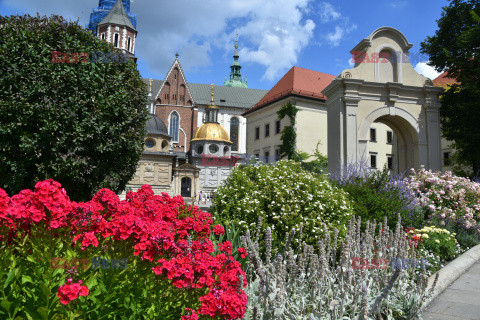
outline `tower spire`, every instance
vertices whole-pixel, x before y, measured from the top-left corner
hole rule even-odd
[[[243,80],[241,72],[241,66],[238,60],[239,60],[238,45],[238,32],[236,33],[235,42],[235,47],[234,56],[233,54],[234,61],[230,67],[231,71],[230,72],[229,80],[228,81],[224,81],[224,86],[229,87],[240,87],[247,88],[247,83]]]
[[[211,100],[210,105],[206,106],[204,122],[207,123],[218,123],[218,115],[219,107],[215,106],[214,97],[214,86],[215,85],[211,84]]]

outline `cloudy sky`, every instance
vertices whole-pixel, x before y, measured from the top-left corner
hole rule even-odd
[[[293,65],[336,75],[349,66],[350,50],[379,26],[391,26],[400,30],[414,46],[410,51],[414,58],[412,62],[417,71],[433,79],[438,73],[426,64],[428,57],[419,54],[420,44],[428,35],[433,35],[437,27],[436,21],[441,15],[441,8],[448,4],[448,0],[366,0],[362,1],[344,0],[319,1],[315,0],[132,0],[131,11],[137,15],[137,27],[138,33],[136,54],[142,76],[158,79],[164,78],[173,61],[176,52],[180,53],[180,60],[189,82],[212,83],[221,86],[233,59],[235,32],[239,33],[240,59],[243,75],[248,77],[249,88],[270,89]],[[98,0],[0,0],[0,15],[23,14],[58,14],[86,26],[92,9],[98,5]]]

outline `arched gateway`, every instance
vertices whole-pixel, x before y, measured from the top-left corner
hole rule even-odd
[[[431,80],[417,73],[413,68],[409,60],[409,50],[412,46],[401,32],[391,27],[383,27],[376,30],[367,38],[362,40],[351,52],[355,60],[354,68],[343,71],[323,92],[327,97],[328,127],[328,168],[330,173],[336,172],[342,165],[353,162],[357,162],[367,157],[367,138],[371,125],[375,122],[380,122],[390,127],[397,137],[398,145],[396,152],[398,171],[403,172],[411,168],[418,168],[423,164],[427,169],[441,170],[440,147],[440,126],[439,111],[440,105],[438,97],[442,90],[433,86]]]

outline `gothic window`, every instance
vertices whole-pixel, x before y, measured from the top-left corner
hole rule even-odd
[[[173,143],[174,142],[178,142],[179,121],[179,116],[177,112],[175,111],[170,115],[169,128],[169,133],[172,138]]]
[[[119,34],[115,33],[114,36],[114,47],[117,48],[118,48],[119,42]]]
[[[230,130],[230,138],[233,143],[232,146],[232,151],[238,151],[238,147],[239,129],[239,122],[238,118],[234,117],[232,119],[231,117]]]
[[[170,103],[170,93],[169,95],[170,91],[170,86],[169,82],[165,82],[164,86],[165,98],[165,102],[166,104]]]

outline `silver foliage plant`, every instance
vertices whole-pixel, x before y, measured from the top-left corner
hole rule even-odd
[[[327,319],[420,319],[420,309],[432,291],[427,289],[427,274],[424,266],[415,269],[396,263],[383,268],[362,268],[352,264],[352,259],[388,259],[388,261],[418,261],[417,252],[410,248],[400,221],[394,231],[389,229],[386,222],[380,223],[367,223],[365,232],[360,230],[361,222],[353,217],[348,226],[348,230],[344,239],[340,240],[336,228],[331,234],[326,227],[316,247],[303,243],[295,249],[291,245],[295,240],[295,229],[288,235],[283,250],[272,249],[272,240],[270,227],[266,229],[264,250],[259,250],[259,228],[253,241],[249,232],[241,238],[243,245],[247,249],[253,273],[247,289],[249,301],[244,320],[289,319],[302,320]]]

